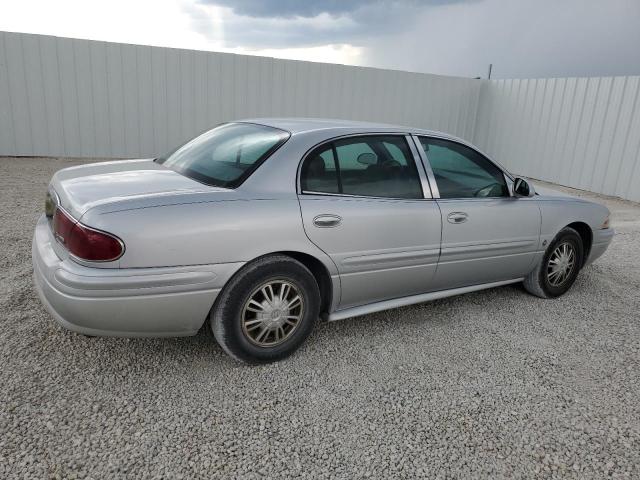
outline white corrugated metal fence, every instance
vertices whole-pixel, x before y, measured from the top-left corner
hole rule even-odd
[[[640,202],[640,76],[625,77],[534,79],[489,81],[483,84],[474,139],[474,143],[491,156],[516,173],[572,187],[634,200]]]
[[[240,118],[274,116],[304,116],[355,119],[410,125],[449,131],[468,138],[472,137],[480,85],[479,81],[406,72],[209,52],[153,47],[0,32],[0,154],[94,157],[134,157],[159,155],[218,123]]]

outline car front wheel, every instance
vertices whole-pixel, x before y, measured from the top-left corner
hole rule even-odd
[[[249,363],[264,363],[279,360],[288,356],[298,348],[310,334],[319,315],[320,298],[318,285],[312,273],[302,263],[283,255],[273,255],[261,258],[247,265],[231,279],[218,298],[210,316],[211,328],[216,339],[225,351],[235,359]]]
[[[549,245],[542,259],[533,271],[525,278],[523,285],[528,292],[542,298],[552,298],[560,296],[569,290],[575,281],[583,262],[584,247],[580,236],[573,228],[565,227],[558,234]]]

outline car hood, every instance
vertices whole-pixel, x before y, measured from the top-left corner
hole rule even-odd
[[[540,196],[551,197],[573,197],[567,193],[537,184],[538,183],[533,183],[534,189],[536,193]]]
[[[127,203],[131,205],[132,201],[153,198],[167,201],[178,196],[217,191],[228,192],[229,190],[204,185],[156,163],[151,159],[141,159],[98,163],[63,169],[56,173],[52,180],[52,185],[59,198],[60,204],[75,217],[79,218],[89,209],[99,205]]]
[[[541,185],[535,182],[532,182],[534,189],[535,193],[540,197],[545,198],[564,200],[569,200],[576,201],[587,202],[589,201],[576,195],[573,195],[564,191],[546,186]]]

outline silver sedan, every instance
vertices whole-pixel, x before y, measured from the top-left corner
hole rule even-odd
[[[184,336],[196,334],[205,323],[225,351],[238,360],[255,363],[278,360],[294,352],[308,336],[317,320],[337,320],[415,303],[518,282],[529,292],[543,298],[559,297],[570,289],[581,269],[604,253],[613,236],[606,207],[573,197],[537,192],[525,179],[515,177],[464,140],[440,133],[397,126],[319,119],[258,119],[222,124],[160,158],[99,163],[64,169],[53,175],[47,194],[46,211],[36,226],[33,242],[34,282],[43,304],[62,326],[85,335],[138,336]]]

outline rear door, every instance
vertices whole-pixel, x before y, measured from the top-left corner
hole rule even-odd
[[[441,220],[439,207],[431,197],[425,172],[416,162],[417,150],[410,137],[403,135],[360,135],[337,139],[318,146],[305,157],[301,166],[299,196],[304,227],[308,238],[330,256],[338,267],[341,284],[340,309],[430,291],[437,264],[440,246]]]
[[[445,289],[515,279],[525,276],[532,268],[540,233],[541,215],[535,198],[520,198],[511,195],[507,180],[502,170],[474,149],[453,141],[437,138],[420,136],[417,143],[426,161],[425,166],[442,213],[442,245],[438,270],[433,283],[435,289]]]

